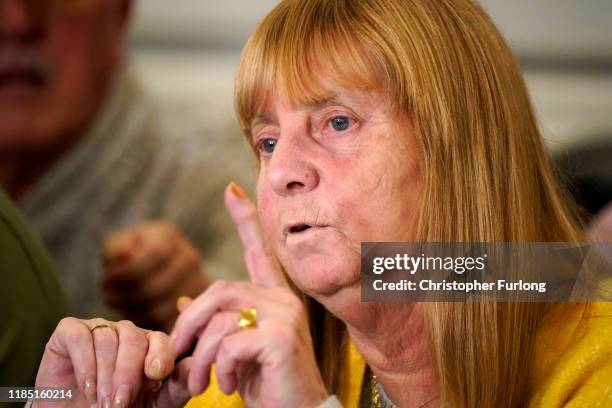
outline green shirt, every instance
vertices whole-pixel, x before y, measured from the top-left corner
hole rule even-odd
[[[44,247],[30,230],[21,215],[12,204],[7,196],[0,189],[0,386],[33,386],[46,343],[64,313],[64,300],[57,277],[52,267],[50,259]]]

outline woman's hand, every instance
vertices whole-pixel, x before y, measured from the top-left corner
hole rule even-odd
[[[36,387],[53,387],[72,388],[76,398],[65,403],[51,402],[35,402],[34,407],[90,407],[92,403],[100,407],[154,406],[167,407],[181,406],[188,400],[189,396],[186,386],[187,368],[185,363],[174,368],[175,356],[167,335],[161,332],[155,332],[138,328],[130,321],[109,322],[102,319],[84,320],[73,318],[66,318],[61,321],[47,344],[38,372],[36,382]]]
[[[244,248],[244,257],[252,282],[216,282],[205,292],[187,306],[179,317],[172,335],[177,356],[185,352],[197,341],[188,376],[188,384],[190,395],[197,395],[208,387],[211,364],[215,363],[216,376],[221,390],[228,394],[238,390],[248,407],[315,407],[328,397],[316,363],[305,310],[302,303],[287,285],[277,261],[266,246],[261,233],[256,209],[239,187],[232,184],[227,188],[225,196],[226,205],[235,222]],[[257,313],[257,327],[253,329],[241,329],[238,324],[240,310],[254,308]]]

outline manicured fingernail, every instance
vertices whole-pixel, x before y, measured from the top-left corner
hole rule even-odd
[[[246,193],[239,185],[232,181],[229,185],[229,190],[237,197],[243,199],[247,197]]]
[[[129,406],[131,399],[132,391],[132,387],[129,385],[122,385],[118,387],[118,388],[115,394],[114,402],[113,404],[113,408],[125,408]]]
[[[180,296],[177,300],[177,309],[179,312],[183,312],[186,307],[190,304],[192,300],[190,297],[186,296]]]
[[[156,358],[151,362],[150,367],[150,374],[157,379],[161,378],[163,374],[162,371],[162,367],[160,359]]]
[[[111,408],[111,402],[109,398],[105,398],[102,406],[104,408]]]
[[[97,401],[96,392],[95,382],[94,381],[90,379],[86,379],[84,392],[87,399],[90,404],[96,404]]]

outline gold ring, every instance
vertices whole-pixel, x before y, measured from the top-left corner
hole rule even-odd
[[[93,333],[93,331],[99,328],[109,328],[113,330],[115,330],[115,329],[111,324],[105,323],[99,323],[90,328],[90,332]]]
[[[257,312],[255,308],[246,308],[239,311],[239,318],[238,325],[241,330],[255,329],[257,326]]]

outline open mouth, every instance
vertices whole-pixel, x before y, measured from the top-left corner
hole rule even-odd
[[[288,233],[291,234],[295,234],[303,232],[312,228],[310,225],[306,224],[299,224],[293,226],[288,229]]]

